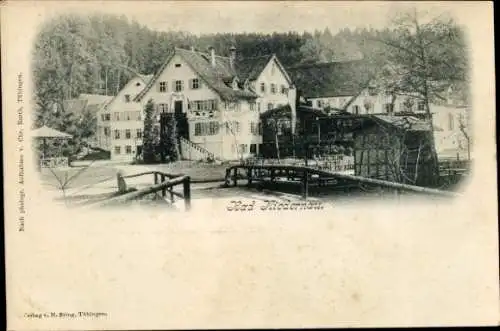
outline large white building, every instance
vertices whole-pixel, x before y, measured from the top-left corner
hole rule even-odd
[[[276,107],[289,104],[291,106],[292,118],[295,118],[295,105],[296,91],[289,76],[275,55],[252,58],[238,58],[235,49],[231,48],[229,57],[218,56],[212,47],[208,53],[176,48],[153,77],[134,77],[101,112],[98,117],[99,125],[98,133],[102,148],[110,150],[112,160],[133,160],[141,152],[144,115],[144,106],[151,99],[155,106],[155,120],[163,111],[175,114],[180,144],[181,156],[186,159],[203,159],[211,157],[223,160],[237,159],[258,152],[262,139],[260,120],[260,113]]]

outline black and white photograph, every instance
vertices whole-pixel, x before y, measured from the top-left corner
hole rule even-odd
[[[491,2],[291,1],[7,1],[2,4],[2,78],[5,181],[12,184],[6,197],[7,247],[12,247],[7,266],[11,330],[78,329],[241,328],[487,325],[498,323],[498,227],[496,219],[496,178],[493,10]]]
[[[474,155],[470,96],[468,27],[458,23],[450,12],[408,6],[392,7],[382,22],[363,21],[331,26],[318,24],[309,30],[303,30],[299,23],[285,30],[269,28],[244,33],[240,27],[226,26],[216,33],[187,31],[167,30],[167,19],[137,21],[125,15],[96,13],[87,15],[72,12],[51,18],[41,25],[32,52],[34,115],[32,131],[36,163],[44,185],[60,195],[59,199],[68,205],[93,206],[134,203],[180,208],[195,207],[197,199],[210,199],[223,196],[255,200],[279,199],[299,201],[311,198],[320,201],[363,198],[397,198],[401,196],[452,197],[458,194],[469,175]]]

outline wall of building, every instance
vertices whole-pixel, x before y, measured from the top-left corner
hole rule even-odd
[[[255,82],[255,90],[259,97],[257,100],[258,110],[260,106],[260,113],[269,109],[269,104],[272,104],[272,108],[275,108],[279,105],[295,104],[295,94],[289,94],[288,89],[294,89],[294,87],[290,85],[284,74],[277,63],[273,60],[268,63]],[[271,84],[276,84],[276,93],[271,93]],[[261,92],[261,84],[265,83],[265,91]],[[282,93],[281,87],[284,86],[287,90],[286,93]]]
[[[451,106],[443,105],[434,105],[432,103],[430,107],[433,118],[433,124],[435,128],[435,139],[436,149],[439,155],[443,157],[456,157],[458,152],[459,159],[467,159],[467,141],[464,134],[460,128],[460,122],[464,123],[466,127],[466,132],[470,134],[468,127],[468,120],[467,115],[468,111],[466,107]]]
[[[209,87],[183,59],[179,55],[175,55],[164,69],[155,82],[153,87],[147,92],[143,98],[144,102],[147,102],[151,98],[155,104],[167,104],[168,111],[173,113],[174,101],[183,101],[183,112],[188,112],[188,106],[187,101],[198,101],[215,99],[218,100],[220,99],[217,93]],[[200,82],[200,88],[196,89],[191,89],[189,85],[190,80],[198,78]],[[175,81],[183,81],[183,92],[175,92]],[[166,91],[162,92],[160,89],[160,82],[166,82]]]
[[[138,134],[137,129],[142,132],[144,124],[143,103],[133,101],[134,97],[145,87],[145,82],[138,77],[135,77],[120,91],[114,100],[103,110],[103,114],[109,114],[110,118],[109,125],[110,132],[109,147],[111,154],[111,159],[116,160],[131,161],[136,157],[138,146],[142,146],[142,141],[141,134]],[[127,139],[127,132],[130,132],[130,137]],[[119,139],[116,135],[117,130],[119,133]]]

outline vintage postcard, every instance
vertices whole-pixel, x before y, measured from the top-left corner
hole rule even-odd
[[[183,329],[497,325],[500,319],[499,294],[493,7],[489,2],[133,1],[6,1],[1,4],[2,88],[7,304],[8,330]]]

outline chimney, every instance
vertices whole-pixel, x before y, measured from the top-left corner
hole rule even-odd
[[[211,59],[211,63],[214,68],[215,68],[216,64],[215,55],[215,48],[212,46],[209,47],[209,48]]]
[[[231,69],[235,70],[236,53],[236,47],[234,46],[233,45],[230,49],[230,58],[229,56],[230,61],[230,65]]]

